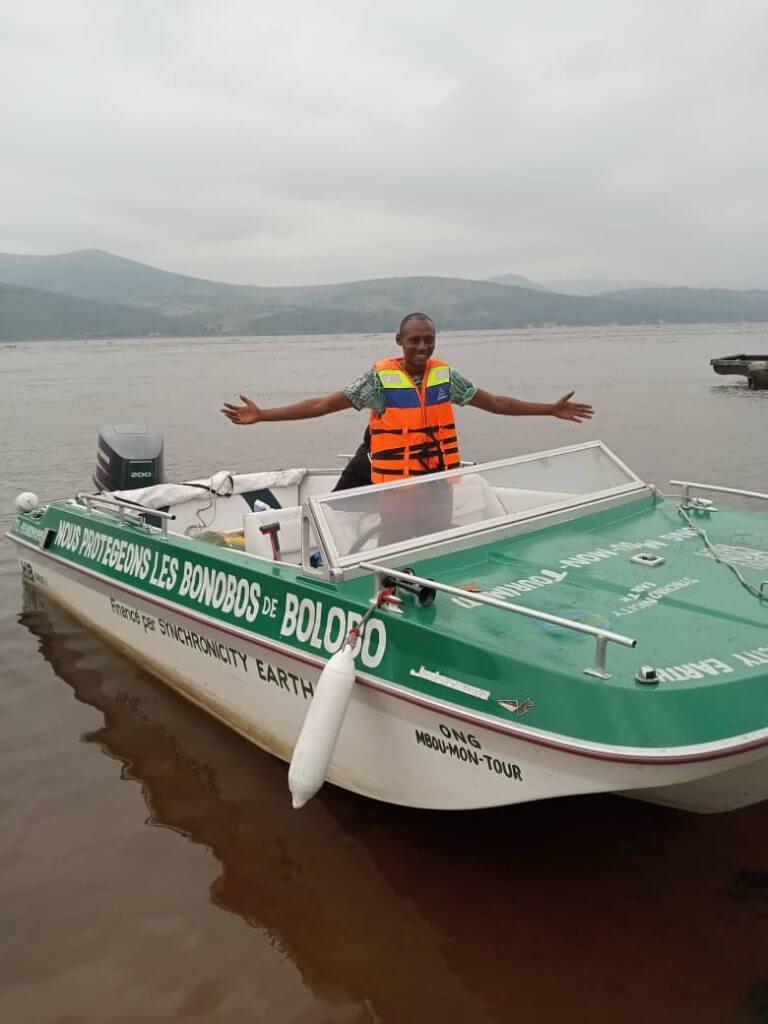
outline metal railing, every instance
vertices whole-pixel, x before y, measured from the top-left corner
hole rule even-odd
[[[139,506],[135,503],[98,494],[78,493],[76,497],[77,501],[83,503],[89,513],[95,510],[104,514],[113,515],[122,522],[137,525],[150,526],[145,521],[145,517],[154,516],[160,519],[162,535],[167,535],[168,530],[167,525],[169,520],[175,520],[176,516],[171,513]],[[132,512],[132,516],[127,514]]]
[[[701,490],[718,493],[731,494],[746,497],[768,500],[768,494],[741,489],[687,481],[671,480],[670,485],[682,487],[682,504],[683,508],[687,509],[692,507],[690,503],[690,489],[695,488]]]
[[[595,661],[594,665],[583,670],[587,674],[603,679],[611,679],[611,675],[606,669],[606,649],[609,642],[631,648],[636,647],[636,640],[611,631],[497,599],[481,593],[468,591],[430,579],[374,563],[361,563],[359,567],[375,573],[375,595],[379,592],[386,577],[422,585],[444,593],[480,604],[485,605],[592,636],[596,640]]]

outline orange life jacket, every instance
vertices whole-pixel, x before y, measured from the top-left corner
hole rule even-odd
[[[386,395],[387,406],[381,417],[372,410],[370,420],[371,442],[371,478],[373,483],[382,483],[401,478],[437,472],[458,467],[460,463],[458,443],[450,396],[450,365],[437,360],[428,361],[419,389],[397,359],[382,359],[373,366]]]

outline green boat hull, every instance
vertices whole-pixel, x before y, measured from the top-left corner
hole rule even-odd
[[[417,574],[568,620],[630,635],[636,647],[609,646],[607,679],[586,673],[594,663],[594,638],[543,620],[504,614],[465,595],[441,593],[428,608],[408,599],[369,618],[356,651],[357,686],[328,780],[376,798],[423,807],[480,807],[583,792],[619,792],[698,810],[721,810],[768,797],[768,610],[708,550],[674,504],[645,493],[635,500],[473,546],[410,561]],[[189,698],[280,758],[289,760],[322,667],[371,607],[372,576],[327,581],[296,567],[125,522],[73,503],[59,502],[15,519],[9,536],[18,546],[23,577]],[[756,585],[768,576],[768,520],[764,514],[728,509],[696,516],[713,544]],[[642,682],[642,666],[652,666],[657,682]],[[636,561],[638,553],[664,559],[655,565]]]

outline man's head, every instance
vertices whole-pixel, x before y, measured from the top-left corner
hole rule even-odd
[[[396,338],[397,343],[402,347],[407,368],[418,371],[424,369],[434,350],[436,338],[436,328],[432,319],[423,312],[415,312],[407,315],[401,322]]]

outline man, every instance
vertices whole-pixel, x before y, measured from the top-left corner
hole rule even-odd
[[[494,394],[476,387],[455,368],[432,358],[436,340],[436,328],[431,318],[422,312],[407,314],[400,325],[396,339],[404,354],[400,357],[380,360],[367,372],[341,391],[278,408],[264,409],[257,406],[246,396],[240,395],[243,405],[225,404],[221,411],[235,425],[314,418],[351,408],[370,410],[370,421],[365,440],[339,480],[336,490],[448,470],[460,466],[459,449],[451,405],[468,405],[499,415],[548,415],[578,423],[591,418],[594,412],[590,405],[572,402],[573,391],[553,403],[534,403]]]

